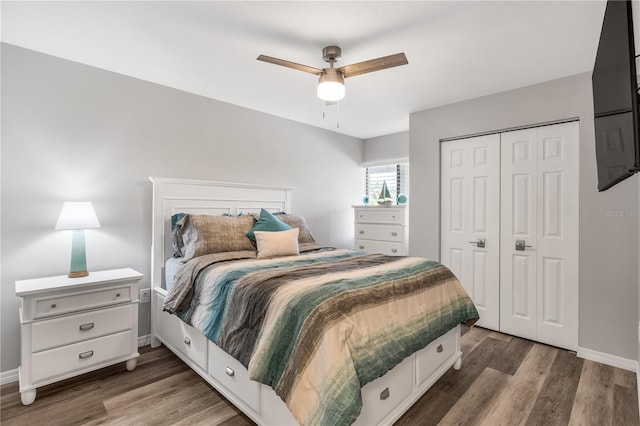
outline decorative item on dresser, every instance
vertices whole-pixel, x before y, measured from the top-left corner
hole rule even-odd
[[[21,333],[21,364],[19,370],[19,382],[22,404],[31,405],[36,397],[36,388],[126,360],[126,369],[132,371],[137,364],[138,316],[138,282],[144,275],[130,268],[119,269],[93,272],[90,276],[79,278],[69,278],[65,276],[56,276],[15,282],[15,294],[23,299],[20,311]]]
[[[386,254],[396,256],[404,256],[408,255],[408,219],[407,215],[408,211],[406,205],[384,206],[368,206],[354,205],[355,230],[355,249],[369,252]]]

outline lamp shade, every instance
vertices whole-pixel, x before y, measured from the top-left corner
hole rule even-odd
[[[65,202],[60,213],[59,217],[55,226],[55,230],[77,230],[101,227],[91,202]]]
[[[344,77],[341,72],[334,68],[327,68],[320,76],[319,83],[317,87],[317,94],[320,99],[327,101],[337,101],[342,99],[345,95]]]

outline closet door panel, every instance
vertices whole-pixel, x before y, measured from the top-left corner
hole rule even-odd
[[[538,128],[538,178],[540,205],[538,211],[538,251],[537,340],[541,342],[570,349],[576,350],[578,343],[578,289],[579,219],[578,215],[579,161],[578,142],[579,132],[578,121],[557,125]]]
[[[478,325],[497,330],[499,326],[499,168],[500,161],[499,134],[442,143],[441,148],[441,230],[441,262],[450,268],[461,282],[473,300],[480,314]],[[483,241],[486,247],[476,244],[478,240]]]
[[[537,160],[536,137],[537,133],[535,128],[501,134],[501,242],[500,331],[536,340],[536,287],[537,269],[535,252],[537,229],[536,211],[537,205]],[[527,247],[523,250],[516,249],[516,244],[522,240]]]

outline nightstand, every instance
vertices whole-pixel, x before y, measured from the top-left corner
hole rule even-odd
[[[374,253],[379,253],[394,256],[404,256],[408,255],[408,220],[407,216],[408,210],[405,205],[381,206],[366,206],[352,206],[354,209],[354,216],[355,236],[354,249]]]
[[[36,388],[123,361],[129,371],[135,369],[138,356],[138,282],[144,276],[131,268],[92,272],[89,276],[69,279],[66,275],[19,281],[15,282],[16,295],[22,298],[22,306],[20,310],[21,336],[21,364],[19,370],[19,382],[22,404],[27,405],[33,403],[36,397]]]

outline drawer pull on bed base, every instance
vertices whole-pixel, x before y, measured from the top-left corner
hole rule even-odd
[[[389,388],[387,386],[380,394],[380,400],[385,400],[389,398],[390,394]]]
[[[438,353],[443,352],[443,345],[441,344],[439,345],[438,345],[436,350],[437,352]]]
[[[226,374],[231,377],[233,377],[235,374],[234,370],[229,367],[226,367]]]
[[[79,354],[79,359],[87,359],[93,356],[94,352],[95,351],[91,350]]]
[[[83,324],[79,326],[79,330],[84,331],[89,330],[95,327],[93,322],[91,323]]]

